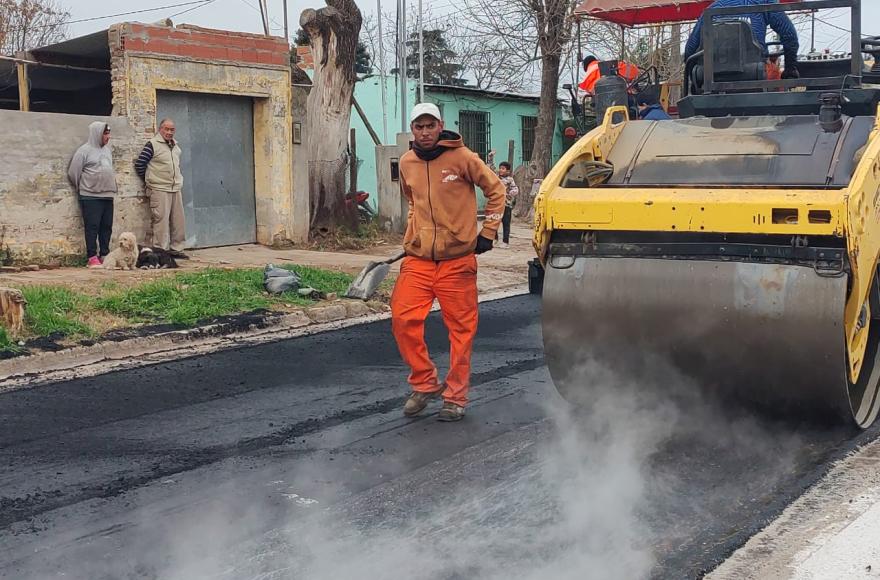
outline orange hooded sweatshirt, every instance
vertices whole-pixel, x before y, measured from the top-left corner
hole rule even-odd
[[[473,152],[463,145],[461,137],[452,131],[443,130],[438,143],[444,150],[435,159],[423,160],[411,149],[401,157],[399,165],[402,190],[409,203],[408,223],[403,244],[407,255],[436,261],[454,259],[474,252],[477,239],[477,205],[475,185],[480,187],[487,198],[484,223],[480,235],[490,240],[494,240],[504,212],[506,189],[496,174]]]

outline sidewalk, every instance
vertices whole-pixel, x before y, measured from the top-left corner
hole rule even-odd
[[[67,268],[0,274],[0,286],[16,286],[41,284],[77,286],[102,283],[111,280],[124,284],[131,284],[172,273],[212,267],[219,268],[262,268],[267,264],[308,266],[341,271],[353,274],[357,273],[370,261],[386,259],[401,250],[395,246],[373,248],[370,253],[356,253],[328,252],[309,250],[279,250],[253,244],[186,251],[191,260],[178,260],[180,268],[175,270],[110,271],[101,269]],[[527,282],[528,267],[527,262],[535,256],[531,243],[531,230],[526,224],[518,223],[512,227],[510,248],[505,249],[497,248],[479,257],[478,286],[480,292],[487,292]],[[399,272],[399,262],[392,267],[392,276]]]

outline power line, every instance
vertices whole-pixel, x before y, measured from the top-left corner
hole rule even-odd
[[[202,4],[188,8],[186,9],[171,15],[167,18],[173,18],[193,11],[204,7],[215,2],[217,0],[202,0]]]
[[[209,0],[190,0],[190,1],[151,8],[101,16],[80,19],[68,21],[64,24],[72,24],[95,21],[99,20],[144,13],[177,8],[185,6],[190,6],[198,4],[204,4]]]
[[[262,15],[262,13],[259,8],[255,6],[247,0],[238,0],[241,2]],[[269,15],[269,19],[279,27],[278,29],[283,29],[283,25],[274,18]]]

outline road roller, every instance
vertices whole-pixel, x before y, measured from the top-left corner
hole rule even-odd
[[[704,391],[724,393],[771,409],[845,420],[865,429],[876,419],[880,405],[880,284],[877,279],[880,244],[880,70],[868,70],[865,55],[876,55],[880,40],[860,35],[860,0],[823,0],[706,10],[700,52],[687,61],[677,120],[633,121],[626,105],[608,108],[600,125],[574,144],[545,177],[534,202],[534,243],[543,280],[543,328],[546,360],[555,385],[564,398],[578,402],[594,386],[583,368],[597,362],[622,373],[660,360]],[[847,7],[851,13],[852,46],[844,54],[798,59],[799,78],[766,79],[766,51],[753,37],[746,13],[777,11],[820,11]]]

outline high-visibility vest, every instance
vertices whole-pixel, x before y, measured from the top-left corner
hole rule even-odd
[[[589,93],[593,93],[594,86],[601,75],[599,68],[599,61],[593,61],[588,66],[585,77],[579,85],[579,88]],[[629,82],[635,80],[640,74],[638,67],[629,63],[623,61],[619,61],[618,66],[618,74]]]

